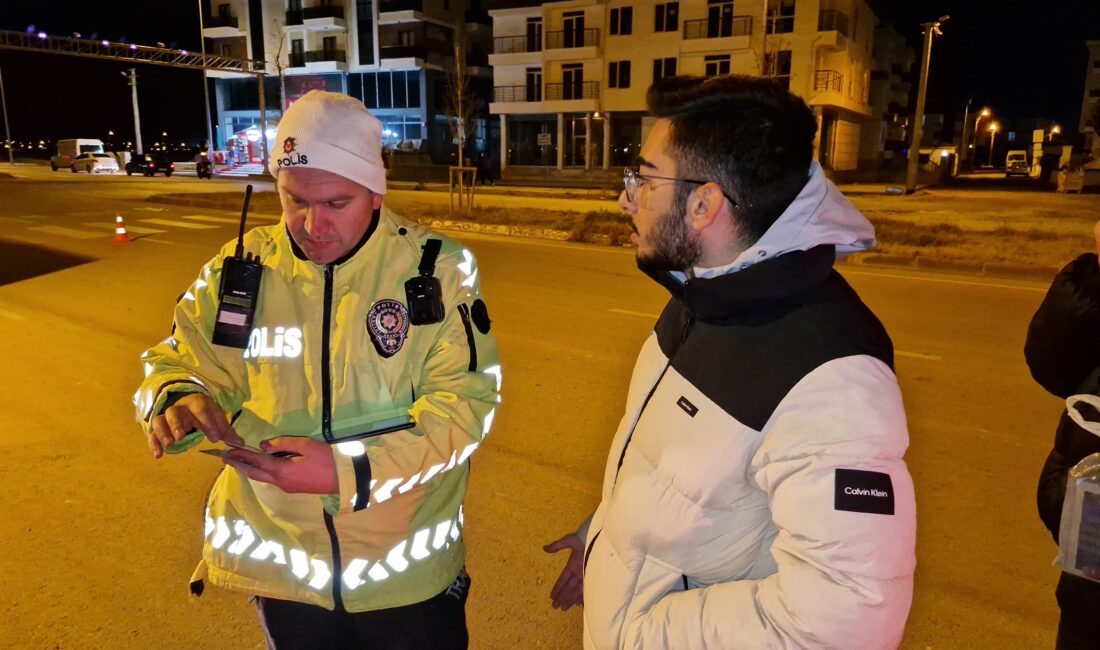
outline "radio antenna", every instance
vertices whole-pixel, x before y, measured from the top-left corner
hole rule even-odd
[[[238,240],[234,255],[239,259],[243,259],[244,248],[243,247],[243,238],[245,230],[246,218],[249,204],[253,189],[252,184],[246,185],[246,190],[240,224]]]

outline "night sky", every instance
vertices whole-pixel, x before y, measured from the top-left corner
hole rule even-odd
[[[1086,39],[1100,39],[1100,0],[1059,0],[1043,3],[1008,0],[872,0],[877,15],[908,38],[920,56],[922,22],[951,15],[933,49],[927,113],[946,113],[949,123],[971,97],[976,105],[989,105],[1000,120],[1051,118],[1071,132],[1077,127],[1087,63]],[[0,49],[0,60],[13,139],[19,140],[76,137],[106,137],[109,129],[132,140],[133,122],[129,88],[121,72],[128,64]],[[199,50],[198,0],[114,0],[100,4],[67,0],[0,0],[0,29],[24,31],[32,24],[39,31],[62,35],[80,32],[84,37],[153,45],[158,41],[181,48]],[[171,142],[197,143],[205,137],[201,73],[138,64],[142,130],[148,144],[167,131]]]

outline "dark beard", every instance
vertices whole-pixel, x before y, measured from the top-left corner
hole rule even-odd
[[[701,247],[697,240],[691,237],[691,231],[685,220],[685,208],[687,196],[681,197],[679,190],[673,207],[659,216],[652,238],[653,249],[645,254],[639,252],[636,257],[636,264],[641,271],[650,275],[664,271],[686,271],[695,265],[701,257]]]

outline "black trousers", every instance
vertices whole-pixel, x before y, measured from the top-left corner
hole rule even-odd
[[[452,585],[443,592],[428,600],[407,606],[351,614],[341,609],[331,611],[314,605],[257,596],[255,602],[262,625],[265,631],[269,650],[422,650],[467,650],[468,644],[465,609],[470,580],[464,569]]]

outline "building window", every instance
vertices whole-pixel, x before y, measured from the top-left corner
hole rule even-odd
[[[542,68],[526,68],[526,101],[530,101],[535,102],[542,101]]]
[[[221,56],[226,57],[232,57],[232,48],[231,44],[225,43],[220,44],[220,50]]]
[[[1089,91],[1089,97],[1091,98],[1100,97],[1100,89],[1094,89]]]
[[[794,31],[795,0],[769,0],[768,7],[768,16],[767,33],[790,33]]]
[[[420,92],[420,73],[417,69],[406,71],[385,71],[374,73],[366,73],[362,74],[363,101],[367,108],[374,109],[384,109],[419,108],[421,103]]]
[[[789,84],[791,71],[792,53],[789,49],[775,52],[768,52],[765,56],[764,76],[772,79],[778,84],[789,89]]]
[[[664,77],[676,75],[676,57],[669,57],[671,58],[655,59],[653,62],[653,81],[655,82]]]
[[[611,8],[610,15],[610,35],[628,35],[632,34],[632,7]]]
[[[730,55],[713,55],[705,57],[705,75],[709,77],[712,76],[726,75],[730,74],[731,59]]]
[[[708,38],[715,38],[728,37],[733,35],[733,2],[726,0],[708,0],[707,35]]]
[[[413,46],[415,42],[415,31],[410,29],[408,30],[402,30],[398,32],[398,46]]]
[[[528,18],[526,26],[527,46],[527,52],[537,52],[542,50],[543,28],[541,16],[536,18]]]
[[[218,17],[230,17],[230,4],[218,4]]]
[[[562,94],[561,99],[566,100],[580,99],[584,98],[584,93],[583,64],[562,64]]]
[[[631,61],[619,61],[609,63],[608,88],[630,88]]]
[[[670,3],[657,4],[655,8],[655,32],[671,32],[678,31],[679,27],[678,14],[679,2],[668,2]]]
[[[328,53],[332,53],[336,51],[336,37],[334,36],[323,37],[322,48],[324,52]]]

